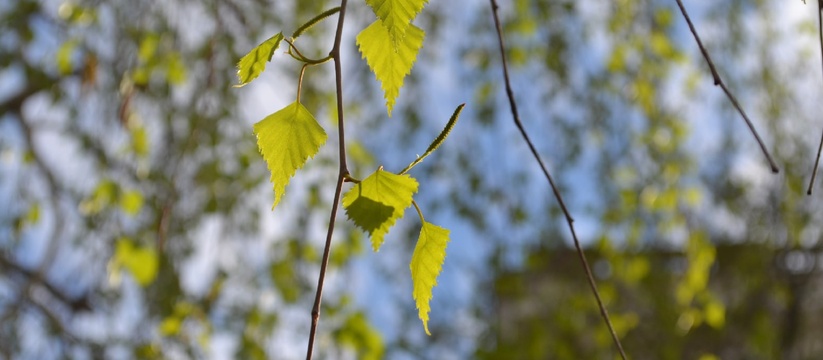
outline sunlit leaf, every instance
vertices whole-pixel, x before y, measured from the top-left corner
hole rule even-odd
[[[249,53],[242,57],[237,66],[238,68],[237,74],[239,81],[238,87],[243,86],[255,79],[265,70],[266,62],[270,61],[274,51],[276,51],[284,37],[281,32],[276,34],[256,47],[252,49]]]
[[[337,342],[353,349],[358,359],[363,360],[378,360],[384,358],[384,344],[380,332],[371,325],[363,312],[359,311],[347,317],[341,329],[335,333],[335,339]]]
[[[40,204],[36,202],[34,202],[29,208],[27,212],[26,213],[25,219],[26,223],[31,224],[36,224],[40,219]]]
[[[163,319],[159,327],[159,332],[165,336],[173,336],[179,334],[183,324],[186,319],[195,309],[191,303],[185,301],[181,301],[174,304],[174,309],[172,313]]]
[[[137,157],[144,157],[148,155],[149,149],[149,143],[146,128],[142,125],[140,121],[134,120],[133,116],[129,121],[129,129],[131,137],[132,143],[132,149]]]
[[[348,217],[359,227],[370,234],[373,250],[378,251],[383,242],[384,237],[390,228],[403,214],[406,208],[411,205],[413,195],[417,190],[418,184],[415,179],[407,175],[398,175],[385,171],[381,168],[361,182],[350,189],[344,196],[342,201]]]
[[[72,72],[73,68],[73,61],[72,57],[75,51],[79,44],[80,43],[76,39],[67,41],[61,45],[57,52],[56,57],[57,66],[59,71],[61,75],[66,75]]]
[[[167,80],[170,84],[175,85],[179,85],[183,83],[186,79],[187,75],[187,70],[184,62],[179,52],[174,52],[167,56],[166,60]]]
[[[143,205],[143,195],[139,191],[131,190],[123,193],[119,199],[119,203],[121,208],[126,214],[131,215],[135,215],[139,212]]]
[[[721,302],[716,299],[712,299],[705,304],[704,311],[704,315],[706,323],[710,326],[716,329],[719,329],[723,327],[725,322],[725,305]]]
[[[287,257],[280,261],[277,261],[271,264],[270,271],[271,278],[275,286],[279,291],[284,301],[289,304],[294,303],[299,300],[300,292],[300,284],[297,279],[296,268],[296,263],[295,259]]]
[[[275,199],[272,209],[278,204],[290,179],[298,169],[303,167],[306,161],[317,153],[328,137],[324,130],[317,122],[310,112],[301,103],[295,102],[267,117],[254,125],[254,132],[257,137],[258,148],[266,161],[271,174],[271,180],[275,194]]]
[[[419,317],[423,323],[426,334],[430,335],[428,324],[430,308],[430,301],[432,297],[432,288],[437,285],[436,279],[441,271],[446,254],[446,248],[449,241],[449,230],[437,226],[428,222],[424,222],[411,260],[410,267],[413,285],[413,296],[416,302]]]
[[[150,34],[143,38],[139,47],[138,54],[138,58],[144,63],[149,61],[155,56],[160,40],[159,36],[156,34]]]
[[[142,286],[146,286],[152,283],[156,279],[159,264],[159,260],[156,252],[153,248],[135,246],[131,240],[123,238],[117,241],[114,258],[116,263],[128,270],[132,275],[137,283]]]
[[[429,0],[366,0],[367,3],[382,22],[382,24],[387,30],[393,42],[397,43],[405,36],[407,29],[411,26],[411,22],[422,9]]]
[[[388,29],[381,24],[382,20],[377,20],[359,34],[356,39],[360,52],[379,81],[384,92],[389,116],[390,116],[396,99],[403,84],[405,76],[409,74],[416,59],[417,54],[422,46],[425,35],[424,31],[411,24],[406,31],[405,36],[394,45]]]
[[[97,20],[97,10],[92,7],[83,7],[72,3],[72,1],[64,1],[58,8],[58,16],[69,23],[84,26],[88,25]]]
[[[80,205],[80,212],[86,215],[92,215],[98,213],[115,201],[117,193],[119,192],[119,186],[111,180],[103,180],[96,187],[89,198],[85,199]]]
[[[160,323],[159,330],[160,334],[164,336],[168,336],[177,335],[180,331],[182,324],[182,319],[172,315],[172,316],[167,317]]]

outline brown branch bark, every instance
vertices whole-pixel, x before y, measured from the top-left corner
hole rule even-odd
[[[344,180],[349,174],[346,158],[344,123],[344,115],[342,91],[342,71],[340,50],[347,0],[341,0],[340,8],[334,44],[330,54],[333,58],[335,73],[336,96],[338,120],[339,170],[326,238],[314,303],[311,314],[311,325],[306,358],[311,360],[313,352],[313,347],[320,316],[321,301],[325,275],[328,263],[332,238]]]
[[[709,67],[712,74],[715,86],[720,86],[729,100],[743,118],[751,132],[755,138],[761,150],[767,159],[773,173],[778,173],[779,169],[770,154],[751,121],[737,100],[722,80],[717,71],[715,66],[703,44],[681,0],[676,0],[677,3],[701,52]]]

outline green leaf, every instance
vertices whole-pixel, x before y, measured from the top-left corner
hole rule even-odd
[[[25,220],[25,222],[29,224],[35,224],[39,222],[40,218],[40,204],[37,202],[33,202],[26,213]]]
[[[184,61],[183,63],[182,55],[178,52],[173,52],[166,57],[166,78],[169,84],[176,85],[181,85],[186,79],[187,75],[187,71]]]
[[[444,128],[438,136],[432,142],[422,156],[420,156],[411,163],[398,174],[403,174],[407,172],[412,168],[421,162],[426,157],[438,148],[448,136],[451,130],[456,123],[463,108],[464,108],[465,104],[462,104],[457,107],[452,116]]]
[[[162,320],[159,326],[159,331],[161,335],[166,336],[171,336],[176,335],[179,333],[182,326],[182,319],[175,316],[169,316]]]
[[[83,215],[93,215],[100,212],[113,203],[117,195],[120,190],[117,184],[110,180],[106,179],[101,181],[94,190],[90,197],[84,200],[80,205],[80,210]]]
[[[413,285],[413,296],[416,302],[419,317],[423,323],[424,329],[427,335],[430,335],[427,324],[429,319],[430,303],[433,287],[437,285],[436,279],[441,271],[446,254],[446,248],[449,241],[449,230],[424,221],[415,249],[412,256],[410,267]]]
[[[129,271],[140,286],[146,286],[152,283],[155,279],[157,275],[159,264],[158,255],[154,249],[146,247],[136,247],[130,239],[122,238],[117,241],[114,258],[115,263],[129,270]]]
[[[80,44],[78,40],[72,39],[62,44],[58,50],[56,56],[57,67],[60,75],[66,75],[71,73],[73,69],[72,56],[74,55],[75,51]]]
[[[384,358],[385,346],[381,337],[381,333],[370,324],[365,313],[360,310],[348,316],[340,329],[334,332],[335,339],[338,343],[350,348],[355,352],[357,358],[361,360],[378,360]]]
[[[235,87],[241,87],[247,84],[256,78],[265,70],[266,62],[271,61],[272,56],[279,46],[284,37],[281,32],[268,39],[253,49],[247,54],[243,56],[237,65],[238,69],[237,73],[239,82]]]
[[[429,0],[366,0],[366,3],[372,8],[374,13],[380,19],[390,35],[393,42],[397,43],[405,36],[407,29],[411,26],[411,22],[422,9]]]
[[[403,214],[405,209],[411,205],[413,195],[417,190],[418,184],[415,179],[407,175],[398,175],[385,171],[380,168],[374,173],[350,189],[343,197],[343,205],[349,218],[359,227],[370,234],[373,250],[378,251],[383,242],[384,237],[390,228]]]
[[[160,37],[156,34],[149,34],[143,38],[139,47],[138,53],[138,57],[141,62],[145,63],[150,61],[155,55],[160,42]]]
[[[147,156],[149,152],[149,142],[147,132],[145,127],[138,121],[134,121],[130,120],[128,126],[131,137],[131,141],[132,149],[137,157],[143,158]]]
[[[144,200],[143,195],[138,191],[134,190],[130,190],[123,193],[120,198],[119,203],[122,210],[127,214],[133,216],[139,213],[143,205]]]
[[[389,116],[403,83],[405,76],[409,74],[416,59],[417,54],[423,43],[425,35],[423,30],[411,24],[406,31],[406,35],[395,44],[392,40],[388,29],[381,24],[383,20],[377,20],[359,34],[356,39],[360,52],[379,81],[384,92]]]
[[[257,136],[259,149],[265,160],[271,173],[270,180],[273,184],[275,199],[272,209],[278,204],[290,179],[298,169],[303,167],[308,158],[315,156],[327,138],[325,131],[317,122],[310,112],[301,103],[295,102],[267,117],[254,125],[254,132]]]

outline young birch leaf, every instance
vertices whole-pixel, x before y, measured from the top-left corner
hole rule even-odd
[[[296,170],[302,167],[309,158],[314,156],[325,142],[327,138],[325,131],[317,122],[310,112],[301,103],[295,102],[269,116],[254,125],[254,132],[257,137],[259,150],[266,161],[271,174],[270,180],[273,184],[275,199],[272,209],[278,204],[291,177],[295,174]]]
[[[394,44],[397,44],[405,35],[407,29],[411,26],[411,22],[422,9],[429,0],[366,0],[366,3],[370,6],[377,17],[381,20],[383,25],[388,31]]]
[[[417,54],[423,43],[425,34],[422,29],[410,24],[403,38],[394,46],[388,29],[381,24],[383,20],[377,20],[355,37],[362,56],[366,59],[369,66],[376,77],[381,83],[381,87],[385,94],[386,103],[389,116],[403,83],[405,76],[409,74],[416,58]]]
[[[381,168],[371,175],[350,189],[343,197],[343,205],[348,217],[359,227],[370,234],[373,250],[378,251],[383,242],[383,238],[396,221],[403,216],[404,210],[411,205],[413,195],[417,190],[418,184],[415,179],[407,175],[398,175],[385,171]]]
[[[419,317],[423,323],[424,329],[427,335],[431,335],[428,328],[429,313],[433,287],[437,285],[436,279],[441,271],[446,254],[446,248],[449,241],[449,230],[424,221],[415,249],[412,256],[410,267],[413,285],[413,296],[416,302]]]
[[[241,87],[247,84],[256,78],[265,70],[266,62],[271,61],[272,56],[279,46],[280,42],[284,39],[283,33],[278,33],[265,41],[253,49],[247,54],[241,58],[237,65],[238,70],[237,75],[240,83],[234,87]]]

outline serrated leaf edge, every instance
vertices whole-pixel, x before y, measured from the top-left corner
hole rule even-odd
[[[418,315],[423,324],[426,334],[431,336],[428,326],[430,307],[430,302],[433,295],[433,289],[437,284],[437,278],[441,272],[446,255],[446,249],[448,245],[450,232],[449,230],[424,221],[420,233],[409,267],[411,273],[413,285],[413,295],[418,311]],[[444,232],[445,240],[442,250],[442,257],[437,254],[431,254],[431,250],[428,236],[423,237],[427,229],[427,225],[433,227],[430,231],[433,230]],[[422,251],[427,251],[434,262],[427,267],[421,267],[426,264],[419,264]],[[421,279],[420,271],[428,270],[429,274],[425,279]],[[428,284],[428,279],[431,279],[431,285]]]

